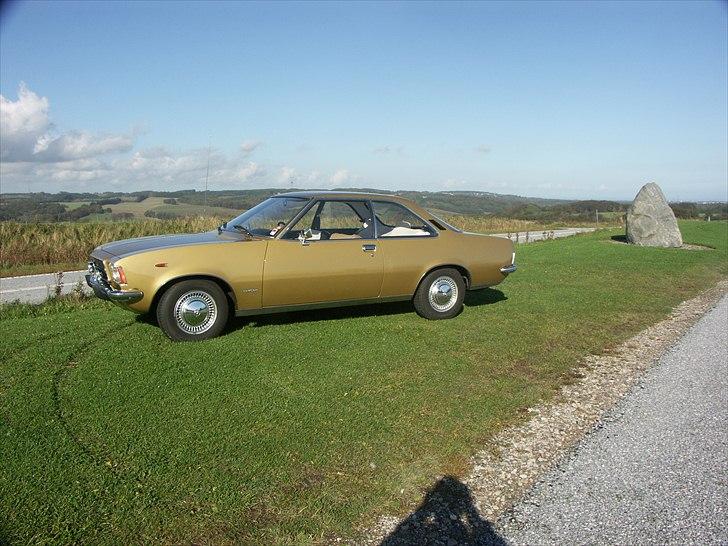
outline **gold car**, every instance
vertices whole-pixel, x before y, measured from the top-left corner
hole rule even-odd
[[[495,285],[516,269],[513,243],[509,239],[462,232],[404,198],[388,195],[313,191],[275,195],[213,231],[199,234],[159,236],[116,241],[96,248],[91,256],[87,281],[97,296],[139,313],[155,313],[160,326],[172,340],[201,340],[219,335],[231,314],[246,315],[377,302],[412,300],[416,311],[427,319],[451,318],[461,312],[465,292]]]

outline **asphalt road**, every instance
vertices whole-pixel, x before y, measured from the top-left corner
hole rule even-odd
[[[0,303],[8,303],[16,300],[26,303],[41,303],[52,293],[56,284],[55,274],[40,274],[27,276],[0,278]],[[84,290],[90,294],[90,290],[85,284],[84,271],[63,272],[62,293],[69,293],[80,279],[83,283]],[[547,233],[546,237],[560,238],[572,236],[578,233],[594,231],[594,228],[571,228],[569,229],[555,230]],[[511,239],[520,243],[537,241],[544,239],[544,232],[537,232],[529,233],[527,238],[525,231],[517,234],[511,234]],[[507,234],[498,234],[498,235],[506,238]]]
[[[728,544],[728,297],[724,297],[717,307],[703,317],[620,404],[612,411],[601,427],[588,436],[564,463],[544,477],[518,505],[498,522],[497,531],[506,543],[535,545],[608,544]]]
[[[47,299],[50,294],[54,293],[57,284],[56,274],[41,274],[25,276],[0,278],[0,303],[6,303],[18,300],[24,303],[40,303]],[[63,294],[71,292],[79,280],[83,283],[84,291],[91,293],[90,289],[85,282],[86,271],[79,271],[63,272],[61,286]]]
[[[580,233],[591,232],[595,231],[595,228],[568,228],[566,229],[544,231],[522,232],[510,234],[510,239],[515,242],[522,243],[533,242],[551,238],[557,239],[572,236]],[[507,238],[509,234],[503,233],[493,235]]]

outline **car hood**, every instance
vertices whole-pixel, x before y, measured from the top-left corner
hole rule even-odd
[[[226,231],[219,232],[213,231],[194,234],[151,236],[121,240],[105,244],[95,249],[92,255],[101,259],[114,257],[114,258],[148,251],[177,246],[217,243],[239,242],[246,239],[239,234]]]

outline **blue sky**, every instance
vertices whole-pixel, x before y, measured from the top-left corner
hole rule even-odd
[[[314,3],[128,3],[18,2],[4,6],[0,26],[0,91],[2,95],[2,191],[85,191],[202,188],[206,175],[208,142],[212,145],[210,188],[365,186],[390,189],[479,190],[545,197],[631,199],[643,183],[657,181],[671,200],[726,200],[728,192],[728,8],[721,2]]]

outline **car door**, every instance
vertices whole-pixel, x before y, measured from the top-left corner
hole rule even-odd
[[[263,308],[272,307],[373,299],[379,297],[383,276],[383,264],[377,248],[372,221],[371,205],[365,200],[321,200],[314,203],[296,223],[268,243],[263,274]],[[309,236],[304,239],[304,232]]]

